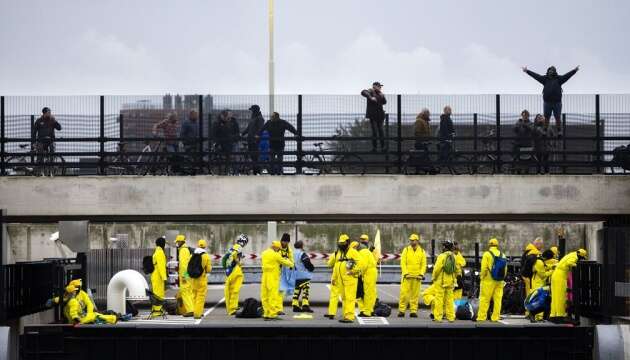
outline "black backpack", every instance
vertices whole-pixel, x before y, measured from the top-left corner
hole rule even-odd
[[[262,315],[262,310],[260,302],[253,298],[248,298],[244,300],[242,308],[236,313],[235,317],[240,318],[260,318]]]
[[[142,268],[144,273],[147,274],[152,274],[155,269],[153,262],[153,258],[152,255],[147,255],[149,256],[144,256],[142,262]]]
[[[389,317],[391,314],[391,307],[388,305],[381,302],[377,299],[374,308],[374,315],[380,317]]]
[[[537,256],[533,254],[528,255],[528,252],[526,252],[522,255],[521,260],[521,268],[520,275],[523,277],[527,278],[531,278],[533,275],[533,268],[537,259]]]
[[[192,278],[199,278],[203,274],[202,259],[202,253],[193,253],[193,254],[189,261],[187,269],[188,275]]]

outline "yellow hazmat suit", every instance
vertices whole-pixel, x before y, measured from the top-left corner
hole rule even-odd
[[[154,294],[164,300],[165,294],[165,281],[167,281],[166,266],[166,258],[163,247],[157,246],[152,257],[154,268],[154,270],[151,275],[151,279],[152,291]],[[152,313],[162,313],[162,305],[152,305]]]
[[[459,277],[463,273],[463,269],[466,265],[466,261],[464,257],[459,250],[455,253],[455,258],[458,269]],[[462,299],[463,295],[463,288],[456,288],[454,291],[454,300]]]
[[[579,259],[578,255],[584,258],[586,257],[586,252],[583,248],[570,253],[563,257],[557,265],[555,270],[551,276],[551,303],[550,318],[559,317],[566,317],[567,315],[566,309],[567,293],[567,284],[569,273],[577,264]]]
[[[178,263],[179,291],[179,295],[182,305],[180,314],[187,316],[193,315],[194,307],[193,296],[192,292],[191,279],[188,275],[187,270],[188,265],[191,255],[190,250],[185,243],[185,238],[181,237],[179,235],[176,242],[178,246]]]
[[[275,319],[278,315],[277,305],[279,296],[281,297],[279,290],[280,282],[281,266],[290,267],[294,266],[293,260],[288,258],[283,257],[279,251],[281,246],[279,241],[272,241],[272,247],[263,252],[261,258],[262,267],[261,288],[261,300],[264,312],[263,317],[266,319]]]
[[[445,314],[447,319],[447,320],[451,322],[455,320],[454,299],[453,291],[456,283],[456,277],[458,276],[457,269],[451,274],[446,274],[444,267],[447,257],[455,255],[450,251],[445,251],[438,256],[433,269],[432,280],[434,287],[435,285],[434,310],[433,308],[434,321],[441,322]]]
[[[198,248],[194,250],[193,256],[196,254],[201,254],[201,260],[202,274],[197,278],[191,278],[191,282],[193,297],[194,311],[194,318],[199,319],[202,317],[204,309],[207,292],[207,273],[211,272],[212,267],[211,264],[211,260],[206,250],[207,243],[203,239],[198,241]]]
[[[400,299],[399,300],[399,313],[404,314],[408,305],[411,314],[417,313],[422,280],[426,272],[427,261],[426,254],[422,248],[418,245],[414,248],[411,244],[402,251],[400,263],[401,271]],[[411,241],[418,241],[418,238],[413,235],[410,239],[415,238]]]
[[[327,263],[328,267],[332,268],[332,271],[330,285],[330,291],[328,311],[327,315],[331,318],[335,316],[337,312],[338,306],[338,302],[340,294],[339,286],[336,285],[335,280],[337,276],[336,272],[338,268],[334,265],[338,262],[342,255],[342,251],[338,250],[333,254],[331,255]]]
[[[431,313],[433,313],[434,307],[434,302],[436,290],[436,286],[435,284],[431,284],[430,286],[425,289],[422,293],[422,295],[423,301],[425,305],[430,307],[431,311]]]
[[[240,262],[241,262],[242,247],[238,244],[234,244],[229,251],[229,256],[227,260],[227,267],[226,272],[227,275],[225,280],[224,293],[227,313],[230,315],[234,315],[238,307],[240,290],[242,286],[244,276],[242,270]],[[228,275],[227,271],[230,271]]]
[[[338,294],[341,296],[343,312],[343,317],[342,321],[354,321],[355,317],[356,295],[358,282],[358,278],[362,264],[362,258],[356,249],[352,248],[348,248],[344,255],[343,251],[334,265],[333,272],[337,275],[333,280],[333,287],[337,287]]]
[[[529,255],[535,256],[537,257],[541,255],[541,253],[532,242],[526,246],[525,251],[526,256],[531,256]],[[532,287],[532,279],[530,278],[522,277],[523,280],[525,285],[525,296],[529,295],[531,293]]]
[[[373,253],[367,247],[363,247],[359,252],[362,260],[362,264],[363,268],[361,269],[364,295],[363,294],[363,299],[359,299],[358,302],[360,312],[367,316],[371,316],[373,312],[377,295],[377,290],[376,285],[378,273],[377,272],[377,267],[376,260]]]
[[[493,302],[493,310],[491,318],[491,321],[495,322],[500,319],[501,308],[504,284],[504,281],[497,281],[492,278],[491,272],[494,262],[493,254],[498,257],[502,255],[498,248],[498,241],[495,239],[491,239],[489,250],[484,253],[482,259],[480,277],[480,292],[479,307],[477,319],[478,322],[486,321],[491,299]]]
[[[64,298],[65,303],[63,311],[65,317],[68,323],[73,324],[94,324],[97,320],[109,324],[114,324],[118,321],[116,315],[104,315],[93,311],[94,309],[93,304],[87,293],[79,294],[75,293],[78,288],[70,285],[66,288],[66,294]]]

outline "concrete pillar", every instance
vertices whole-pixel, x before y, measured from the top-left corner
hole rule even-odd
[[[277,235],[277,222],[275,221],[268,221],[267,224],[267,240],[269,246],[273,240],[278,240]]]

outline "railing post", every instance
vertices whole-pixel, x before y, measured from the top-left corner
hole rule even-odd
[[[386,165],[385,170],[386,174],[390,174],[389,159],[389,143],[390,139],[389,122],[389,113],[387,113],[385,117],[386,126],[385,131],[386,140],[385,155],[385,161]]]
[[[475,113],[473,115],[473,150],[475,153],[477,152],[478,148],[478,115],[479,114]],[[476,153],[475,155],[476,158]]]
[[[401,94],[398,94],[397,97],[397,156],[398,174],[402,173],[402,113],[401,109],[402,103]]]
[[[105,148],[104,115],[104,96],[100,95],[100,109],[99,113],[100,117],[100,133],[99,140],[100,144],[99,159],[100,174],[105,176],[105,158],[104,151],[105,153]]]
[[[501,110],[500,103],[500,96],[498,93],[496,96],[496,169],[498,174],[502,173],[501,154],[501,123],[500,118],[501,118],[500,114]]]
[[[5,100],[4,96],[0,96],[0,176],[5,176],[5,107],[4,109]],[[1,221],[0,226],[1,228]]]
[[[34,127],[35,117],[34,115],[31,115],[30,120],[30,134],[29,136],[31,140],[30,142],[32,147],[35,143],[35,140],[33,131]],[[30,151],[31,156],[30,157],[30,163],[33,164],[35,163],[34,151]]]
[[[204,118],[203,97],[203,95],[198,95],[198,114],[197,118],[198,126],[198,146],[195,148],[198,153],[193,159],[197,160],[197,165],[200,171],[202,167],[203,153],[203,144],[204,140],[203,133],[203,123],[202,119]]]
[[[298,97],[298,102],[297,125],[297,130],[298,134],[297,145],[297,155],[296,174],[302,174],[302,160],[303,155],[302,138],[303,127],[302,120],[302,102],[303,98],[301,94]]]
[[[123,142],[124,136],[124,116],[123,114],[119,114],[119,142]]]
[[[563,133],[562,140],[562,160],[564,164],[563,165],[562,170],[563,174],[566,174],[567,170],[566,164],[567,158],[566,152],[567,148],[567,144],[566,139],[567,135],[566,118],[566,113],[562,113],[562,135]]]
[[[601,135],[600,102],[600,95],[596,93],[595,98],[595,112],[596,120],[595,118],[596,124],[596,172],[600,174],[601,168]]]

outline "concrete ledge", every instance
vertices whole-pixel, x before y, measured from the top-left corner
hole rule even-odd
[[[427,176],[380,176],[256,176],[229,177],[211,176],[189,177],[58,177],[54,178],[10,177],[0,178],[0,208],[6,208],[9,220],[32,218],[84,218],[89,219],[126,218],[164,219],[176,217],[195,219],[250,219],[255,220],[304,218],[335,219],[371,218],[380,219],[507,219],[547,219],[551,216],[597,219],[612,215],[630,214],[630,177],[620,176]]]

